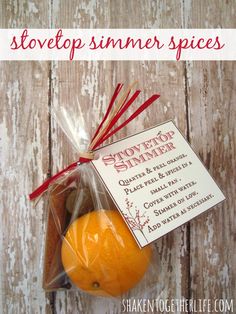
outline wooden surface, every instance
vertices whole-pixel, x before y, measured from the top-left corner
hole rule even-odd
[[[50,174],[54,173],[77,158],[76,154],[62,132],[48,113],[48,109],[53,105],[61,104],[68,108],[76,105],[77,97],[83,107],[83,112],[90,127],[94,130],[102,116],[112,91],[117,82],[130,82],[138,77],[144,98],[158,91],[161,95],[159,106],[151,108],[134,123],[125,128],[115,139],[172,118],[189,140],[226,195],[227,200],[207,213],[172,232],[156,242],[157,262],[160,268],[157,285],[145,296],[151,298],[189,298],[200,299],[211,298],[236,299],[235,278],[236,267],[235,224],[235,172],[236,134],[235,125],[236,111],[235,62],[94,62],[0,62],[0,175],[1,202],[0,213],[0,246],[1,250],[0,281],[0,308],[3,313],[110,313],[121,313],[121,300],[108,300],[92,298],[78,292],[67,291],[45,294],[41,287],[42,280],[43,247],[46,224],[46,204],[42,199],[36,208],[28,201],[27,194]],[[136,0],[124,1],[97,1],[87,0],[77,1],[55,0],[9,1],[3,0],[0,4],[0,27],[5,28],[22,27],[37,28],[168,28],[211,28],[216,27],[235,28],[235,1],[205,1],[201,0],[197,1],[147,1]]]

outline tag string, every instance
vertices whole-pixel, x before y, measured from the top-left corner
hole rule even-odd
[[[120,130],[133,120],[140,114],[157,99],[161,96],[157,94],[152,95],[151,97],[138,107],[138,109],[131,114],[124,122],[117,126],[118,121],[124,114],[136,99],[139,95],[141,91],[137,90],[130,96],[132,88],[138,83],[134,81],[118,99],[117,98],[123,88],[123,84],[119,83],[116,88],[111,99],[105,114],[94,135],[92,139],[87,152],[79,152],[79,160],[71,164],[67,167],[45,181],[45,182],[29,195],[29,199],[32,200],[40,196],[48,189],[49,185],[57,179],[63,176],[66,172],[71,171],[77,167],[79,163],[90,162],[94,157],[93,151],[101,145],[105,141]]]

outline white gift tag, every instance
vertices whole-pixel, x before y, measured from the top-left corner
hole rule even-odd
[[[143,247],[183,224],[217,204],[225,199],[223,194],[200,160],[172,121],[167,122],[106,146],[96,151],[99,157],[92,162],[97,172],[103,181],[114,202],[131,231],[140,247]]]

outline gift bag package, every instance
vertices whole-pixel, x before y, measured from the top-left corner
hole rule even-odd
[[[31,199],[35,198],[45,191],[48,202],[48,213],[44,263],[43,288],[48,291],[52,291],[60,289],[79,289],[89,294],[107,297],[119,297],[127,292],[135,295],[135,286],[142,285],[145,292],[155,284],[160,267],[154,260],[154,254],[153,245],[149,245],[143,248],[139,247],[125,222],[98,175],[89,161],[96,158],[96,150],[104,141],[131,121],[157,99],[160,95],[154,95],[133,111],[129,118],[118,125],[119,119],[131,105],[139,94],[139,90],[131,94],[132,85],[117,99],[124,85],[118,84],[104,117],[92,139],[89,138],[91,131],[84,120],[80,109],[80,116],[72,118],[72,113],[68,113],[63,107],[52,108],[52,114],[68,138],[72,146],[76,148],[80,157],[78,161],[72,164],[48,180],[44,184],[31,194]],[[141,224],[140,217],[132,217],[131,225],[135,227]]]

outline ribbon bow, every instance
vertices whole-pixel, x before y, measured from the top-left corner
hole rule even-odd
[[[134,119],[157,99],[161,96],[157,94],[153,95],[148,99],[133,113],[124,122],[117,126],[117,123],[120,118],[127,110],[139,95],[141,91],[137,90],[130,96],[131,91],[136,82],[128,87],[126,91],[115,104],[115,102],[123,86],[120,82],[117,86],[111,99],[109,105],[102,121],[98,127],[92,139],[87,152],[79,152],[79,160],[71,164],[67,167],[53,176],[46,180],[45,182],[29,195],[30,201],[38,197],[46,191],[51,183],[62,176],[65,172],[75,169],[80,163],[90,162],[94,157],[94,150],[100,146],[106,140],[116,133]]]

